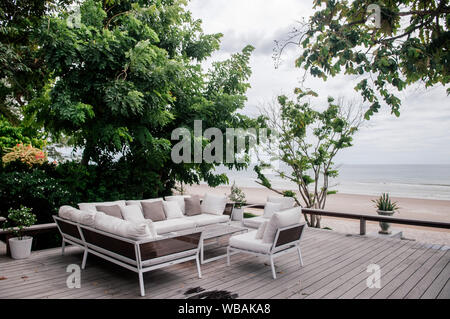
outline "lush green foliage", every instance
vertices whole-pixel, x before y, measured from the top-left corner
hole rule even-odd
[[[315,93],[310,91],[304,92],[298,89],[297,91],[298,96],[296,101],[289,100],[286,96],[278,96],[278,105],[273,105],[262,113],[266,118],[266,123],[272,133],[271,143],[263,151],[270,156],[271,162],[264,162],[254,167],[260,184],[282,195],[294,197],[298,205],[303,206],[324,209],[327,197],[331,192],[329,188],[329,178],[338,176],[338,171],[333,160],[340,150],[352,146],[353,136],[356,132],[361,122],[361,115],[350,107],[345,107],[342,101],[335,102],[333,98],[328,98],[328,106],[322,111],[318,111],[307,98]],[[273,188],[271,182],[263,173],[264,168],[271,168],[282,178],[295,183],[298,187],[298,195],[292,191],[280,191]],[[309,226],[320,227],[320,219],[317,215],[305,216]],[[286,171],[283,167],[275,167],[271,164],[278,160],[289,167],[290,171]]]
[[[36,147],[41,148],[45,145],[45,141],[40,138],[40,134],[34,130],[23,126],[13,126],[10,122],[0,115],[0,156],[4,155],[7,148],[11,148],[19,144],[30,144]]]
[[[401,102],[395,93],[416,82],[421,82],[427,87],[439,84],[446,86],[449,82],[450,36],[449,38],[450,10],[447,0],[431,1],[400,0],[392,1],[383,0],[375,2],[371,0],[314,0],[315,13],[309,20],[294,31],[289,41],[281,46],[281,50],[288,43],[298,43],[302,51],[296,62],[296,66],[303,68],[313,76],[327,80],[328,76],[334,76],[343,73],[357,77],[358,81],[355,90],[360,91],[363,98],[371,104],[366,113],[366,119],[379,110],[382,99],[389,106],[394,114],[398,116]],[[381,7],[381,28],[375,28],[367,24],[367,18],[371,15],[367,11],[368,6],[375,3]]]
[[[32,209],[21,205],[19,209],[10,209],[7,218],[7,220],[3,226],[4,229],[11,229],[15,236],[22,240],[23,234],[23,229],[31,226],[35,224],[37,220],[36,215],[32,213]]]
[[[385,211],[395,211],[399,209],[397,202],[392,202],[390,198],[388,193],[383,193],[378,199],[374,200],[372,200],[375,204],[378,210]]]
[[[241,208],[246,202],[245,193],[237,186],[236,185],[234,181],[231,187],[231,192],[229,196],[229,199],[233,202],[235,203],[235,207],[237,208]]]
[[[2,0],[0,3],[0,115],[3,115],[12,125],[19,125],[22,120],[21,115],[22,111],[33,98],[35,98],[46,83],[49,74],[44,61],[38,57],[39,49],[35,34],[41,24],[45,21],[48,14],[56,9],[61,10],[73,0]]]
[[[68,23],[67,14],[50,17],[38,31],[42,57],[55,80],[49,88],[27,108],[27,114],[37,119],[53,137],[68,136],[70,144],[83,149],[82,164],[95,163],[107,170],[115,159],[120,158],[129,171],[135,171],[135,182],[130,186],[142,184],[140,192],[147,192],[150,184],[157,194],[171,189],[176,181],[191,183],[204,179],[212,186],[228,181],[225,175],[217,176],[211,173],[216,164],[174,164],[170,158],[172,130],[179,127],[193,128],[194,119],[202,119],[204,127],[217,127],[223,130],[227,127],[249,126],[250,119],[236,113],[244,104],[250,70],[248,66],[249,58],[253,48],[249,46],[225,61],[215,62],[209,71],[204,72],[200,63],[219,47],[220,34],[207,35],[202,32],[199,20],[194,20],[184,6],[184,1],[169,0],[157,1],[112,1],[106,2],[87,0],[81,5],[81,20],[79,25],[74,26]]]

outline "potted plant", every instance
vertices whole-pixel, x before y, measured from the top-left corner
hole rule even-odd
[[[371,200],[377,205],[375,205],[377,209],[377,213],[380,215],[391,216],[397,211],[399,207],[398,207],[396,202],[392,202],[390,198],[388,193],[384,193],[376,200]],[[381,231],[378,232],[381,234],[389,234],[391,233],[389,229],[390,227],[390,223],[386,222],[380,222]]]
[[[231,192],[229,196],[229,199],[234,202],[234,206],[232,214],[233,221],[234,220],[242,221],[243,217],[243,210],[242,206],[246,203],[245,195],[243,191],[238,187],[236,185],[234,181],[233,184],[231,188]]]
[[[11,255],[12,259],[23,259],[29,257],[31,251],[32,241],[32,237],[28,236],[24,236],[23,232],[25,227],[32,226],[36,221],[36,216],[32,213],[32,209],[27,207],[22,206],[18,209],[10,209],[8,212],[7,220],[4,224],[3,228],[6,230],[11,230],[15,236],[15,237],[8,239]]]

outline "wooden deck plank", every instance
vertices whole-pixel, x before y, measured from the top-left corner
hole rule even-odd
[[[305,266],[300,268],[297,253],[283,255],[275,260],[278,278],[274,281],[264,258],[241,254],[233,255],[231,267],[227,267],[225,258],[202,266],[203,279],[198,279],[194,262],[184,263],[149,272],[143,275],[147,294],[144,298],[187,298],[184,294],[187,289],[200,286],[208,291],[220,289],[239,294],[239,298],[323,298],[348,296],[354,298],[386,297],[449,298],[450,251],[442,250],[435,246],[412,242],[372,237],[349,236],[331,231],[307,229],[301,244]],[[66,285],[67,274],[66,267],[72,263],[81,265],[82,249],[75,247],[67,247],[66,256],[61,256],[60,249],[52,249],[33,253],[28,260],[12,260],[8,258],[0,257],[0,276],[6,276],[7,280],[0,280],[0,298],[140,298],[137,274],[94,256],[89,255],[86,269],[82,271],[81,289],[69,289]],[[382,280],[386,282],[381,290],[367,292],[365,281],[367,277],[366,268],[367,263],[378,263],[382,268]]]
[[[351,299],[355,298],[362,292],[367,288],[366,280],[357,282],[357,284],[350,288],[345,286],[345,289],[341,288],[341,287],[337,290],[333,292],[334,298],[345,299]],[[406,250],[399,255],[392,258],[386,266],[385,264],[384,270],[387,271],[390,269],[395,268],[401,261],[409,256],[416,251],[416,248],[422,246],[422,243],[415,243],[411,246],[408,246]],[[383,277],[383,272],[382,275]]]
[[[433,266],[422,279],[418,282],[416,284],[404,298],[411,299],[419,299],[427,289],[432,283],[442,270],[448,263],[450,259],[450,251],[447,250],[446,254],[442,257],[441,257],[437,263],[433,265]]]
[[[421,299],[435,299],[440,294],[446,283],[450,277],[450,262],[448,262],[445,267],[439,274],[432,283],[427,289],[421,297]]]
[[[402,299],[406,297],[406,296],[412,289],[429,271],[438,261],[440,259],[445,255],[445,251],[441,250],[437,250],[431,257],[429,257],[426,261],[421,267],[405,280],[402,283],[388,298],[391,299]]]
[[[349,279],[344,276],[339,279],[335,284],[328,287],[324,287],[322,291],[320,290],[317,291],[317,297],[328,299],[335,299],[340,297],[343,293],[352,289],[358,285],[362,286],[366,281],[368,277],[367,269],[363,269],[359,274]],[[377,263],[380,267],[384,267],[392,261],[397,259],[400,255],[413,246],[415,243],[408,242],[404,242],[403,245],[394,245],[393,248],[394,251],[388,252],[388,254],[379,261]],[[326,293],[323,295],[321,294],[324,289]],[[348,275],[351,276],[351,274]]]
[[[382,263],[389,255],[394,254],[401,250],[405,246],[407,246],[407,242],[403,242],[403,245],[397,245],[397,243],[391,241],[376,250],[371,252],[366,258],[360,260],[351,267],[354,269],[349,269],[348,271],[342,270],[325,280],[321,280],[308,287],[304,294],[308,294],[306,298],[309,299],[318,298],[322,298],[329,293],[351,281],[355,282],[355,281],[359,282],[362,280],[366,280],[367,274],[366,269],[369,264],[378,264],[382,267]]]

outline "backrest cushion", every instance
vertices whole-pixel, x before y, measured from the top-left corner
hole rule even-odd
[[[182,218],[184,217],[183,213],[177,201],[163,201],[163,205],[165,216],[166,214],[167,219]]]
[[[201,212],[203,213],[217,215],[222,215],[224,211],[227,201],[227,197],[224,195],[219,195],[205,194],[205,195],[201,204]]]
[[[185,215],[188,216],[200,215],[202,211],[201,209],[200,200],[199,196],[195,195],[188,198],[184,198],[185,204]]]
[[[143,201],[141,203],[143,214],[145,219],[150,219],[154,222],[159,221],[166,220],[166,216],[164,212],[162,201],[147,202]]]
[[[141,205],[129,205],[124,207],[120,207],[123,218],[125,220],[133,222],[141,222],[145,221],[145,219],[141,209]]]
[[[120,206],[116,205],[110,205],[112,206],[106,205],[108,206],[100,205],[96,205],[96,209],[98,212],[102,212],[113,217],[120,218],[118,219],[123,219]]]
[[[266,221],[264,221],[259,227],[256,233],[255,238],[258,239],[263,239],[263,236],[269,222],[268,220]]]
[[[281,203],[282,205],[282,210],[288,209],[293,207],[295,205],[295,201],[293,197],[289,197],[273,196],[268,196],[267,198],[267,202],[277,203]]]
[[[263,217],[266,218],[271,218],[273,214],[273,213],[281,211],[283,208],[283,207],[282,203],[266,202],[264,209],[264,212]]]
[[[96,212],[92,211],[83,211],[73,207],[65,205],[66,206],[61,206],[58,213],[59,217],[78,223],[88,226],[94,227],[95,216]]]
[[[169,202],[170,201],[174,201],[178,203],[183,214],[185,214],[185,203],[184,199],[186,198],[190,198],[192,196],[188,195],[175,195],[171,196],[166,196],[164,197],[165,201]]]
[[[303,218],[301,214],[301,207],[295,207],[281,212],[275,212],[270,219],[263,236],[263,243],[273,243],[278,229],[281,228],[297,224],[301,222]]]
[[[79,203],[78,206],[80,210],[87,211],[91,210],[96,211],[96,206],[99,205],[104,206],[108,206],[117,205],[123,207],[121,206],[126,206],[126,204],[125,200],[117,200],[119,201],[105,202],[101,202],[83,203]]]
[[[142,202],[150,202],[163,201],[163,198],[152,198],[152,199],[134,200],[128,200],[126,201],[126,205],[137,205],[142,208],[141,203]]]
[[[154,238],[153,237],[146,222],[135,223],[121,219],[116,218],[108,215],[101,212],[98,212],[95,217],[95,223],[94,227],[100,230],[124,237],[137,240],[150,238]]]

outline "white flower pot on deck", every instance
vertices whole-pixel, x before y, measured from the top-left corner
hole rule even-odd
[[[243,208],[233,208],[232,219],[236,221],[242,221],[243,219]]]
[[[31,253],[32,239],[32,237],[26,236],[25,236],[21,239],[17,237],[11,238],[9,240],[9,245],[11,256],[14,259],[23,259],[29,257]]]

